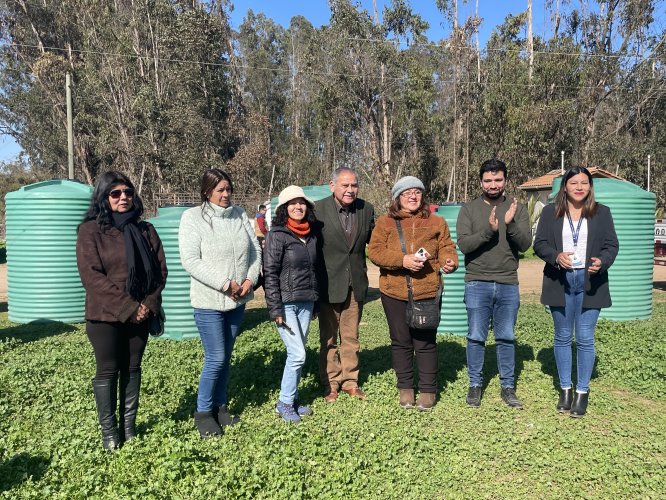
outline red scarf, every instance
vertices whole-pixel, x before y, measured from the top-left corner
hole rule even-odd
[[[310,228],[309,223],[310,222],[306,221],[299,223],[288,217],[287,222],[287,228],[288,228],[297,235],[302,237],[308,235],[310,232]]]

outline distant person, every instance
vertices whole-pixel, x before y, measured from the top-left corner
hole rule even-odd
[[[82,283],[86,291],[86,333],[95,353],[96,373],[92,383],[102,435],[102,445],[105,450],[112,451],[136,436],[135,422],[138,409],[141,380],[141,364],[148,337],[151,316],[161,314],[161,294],[167,278],[166,260],[160,239],[152,225],[139,219],[143,212],[143,204],[130,179],[120,172],[109,171],[100,176],[94,189],[90,206],[78,231],[76,248],[77,264]],[[117,418],[116,413],[118,398],[120,402]]]
[[[464,300],[468,316],[467,355],[469,386],[466,402],[470,406],[479,407],[482,395],[485,345],[492,321],[501,389],[501,398],[509,407],[522,408],[523,404],[517,397],[515,389],[515,335],[514,328],[520,303],[518,276],[518,253],[526,251],[531,243],[531,233],[527,209],[514,198],[508,198],[505,193],[507,174],[507,167],[501,160],[491,159],[481,165],[479,175],[482,192],[481,196],[463,206],[459,212],[456,229],[458,246],[465,257],[465,285]]]
[[[437,387],[437,355],[436,338],[437,328],[419,329],[408,326],[406,313],[409,292],[406,276],[409,277],[414,300],[431,299],[439,295],[441,304],[442,273],[451,273],[457,269],[458,259],[455,245],[451,239],[448,224],[442,217],[432,214],[424,198],[424,185],[417,177],[407,176],[397,181],[391,190],[391,202],[388,215],[378,218],[368,249],[368,256],[380,269],[379,287],[389,329],[393,367],[396,374],[400,406],[406,409],[415,408],[422,411],[430,410],[435,404]],[[415,402],[414,385],[414,362],[419,372],[419,398]],[[406,252],[402,250],[400,231]],[[418,252],[423,248],[428,253]]]
[[[611,307],[608,277],[608,270],[617,256],[619,245],[610,208],[595,201],[592,176],[585,167],[572,167],[564,175],[555,201],[543,208],[538,225],[533,247],[535,252],[545,263],[541,299],[541,303],[549,306],[554,324],[554,354],[560,382],[560,394],[556,408],[559,413],[569,412],[571,417],[581,417],[585,415],[589,400],[589,385],[595,361],[594,332],[601,308]],[[574,395],[572,377],[572,338],[575,332],[576,343],[577,381]]]
[[[236,339],[239,335],[246,302],[253,298],[253,287],[257,281],[261,264],[261,250],[250,221],[243,209],[232,202],[233,187],[231,179],[224,171],[214,168],[205,171],[202,177],[200,191],[202,204],[184,212],[179,226],[179,249],[183,267],[191,275],[190,294],[195,319],[204,350],[204,363],[199,382],[196,411],[194,415],[195,424],[202,438],[221,435],[223,427],[237,423],[239,419],[231,414],[228,407],[228,396],[227,391],[231,356]]]
[[[266,218],[267,208],[265,204],[261,204],[257,213],[255,217],[255,234],[263,248],[264,239],[268,231]]]
[[[280,394],[276,407],[277,413],[287,422],[299,423],[302,417],[312,414],[311,408],[298,402],[298,387],[306,357],[306,346],[310,324],[319,295],[316,273],[318,257],[317,240],[314,230],[315,217],[314,204],[298,186],[289,186],[280,193],[271,229],[267,235],[264,256],[265,297],[271,319],[275,321],[279,333],[287,349],[287,358],[282,377]]]
[[[359,188],[357,175],[351,168],[342,167],[335,170],[330,181],[331,196],[315,203],[318,222],[321,228],[320,241],[322,261],[320,291],[320,375],[324,390],[324,401],[331,403],[336,402],[340,390],[355,398],[365,399],[365,392],[358,386],[359,366],[359,325],[368,288],[368,281],[365,251],[374,226],[374,209],[371,204],[357,197]]]

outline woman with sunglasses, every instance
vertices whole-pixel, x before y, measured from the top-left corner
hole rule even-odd
[[[442,217],[431,214],[423,195],[424,185],[417,177],[407,176],[397,180],[391,191],[392,199],[388,214],[378,219],[368,247],[368,255],[371,261],[380,267],[379,285],[382,303],[387,319],[391,341],[393,367],[396,374],[400,406],[405,409],[415,408],[421,411],[428,411],[436,404],[437,368],[436,328],[419,329],[408,326],[406,314],[410,287],[414,300],[433,299],[441,293],[442,282],[441,273],[452,273],[458,268],[458,256],[446,222]],[[414,387],[414,360],[419,372],[419,398],[415,402]],[[411,285],[406,281],[409,276]]]
[[[257,283],[261,266],[261,249],[250,220],[243,209],[232,202],[233,185],[228,173],[215,168],[205,171],[202,177],[200,192],[202,204],[184,212],[179,225],[179,247],[181,260],[184,268],[191,275],[190,288],[190,297],[204,352],[204,363],[199,382],[196,411],[194,415],[195,424],[202,438],[221,435],[223,427],[237,423],[239,419],[231,415],[228,409],[228,396],[227,391],[230,361],[235,341],[239,334],[246,302],[253,298],[253,286]]]
[[[533,247],[535,252],[545,263],[541,299],[542,303],[549,306],[554,323],[554,354],[560,382],[560,392],[556,410],[576,418],[585,416],[589,400],[589,385],[595,361],[594,332],[601,308],[611,307],[608,277],[608,269],[613,263],[620,249],[610,209],[595,201],[592,176],[585,167],[572,167],[563,176],[559,191],[553,203],[545,206],[540,217]],[[576,341],[577,383],[574,391],[572,380],[572,338],[575,332]]]
[[[309,407],[298,404],[298,386],[306,356],[306,346],[310,323],[313,317],[315,304],[319,297],[318,283],[316,275],[317,257],[317,240],[314,234],[315,215],[313,201],[305,195],[302,188],[293,185],[284,189],[279,195],[272,226],[266,237],[264,262],[265,296],[270,316],[274,321],[287,350],[287,358],[283,372],[280,394],[276,407],[277,412],[286,422],[299,423],[302,417],[312,413]]]
[[[141,379],[141,362],[147,342],[151,315],[159,315],[161,308],[161,294],[167,278],[166,262],[161,241],[152,225],[139,219],[143,212],[143,205],[129,178],[120,172],[110,171],[101,175],[94,189],[90,206],[78,231],[76,250],[78,270],[86,293],[85,319],[87,335],[92,345],[96,361],[96,373],[92,383],[102,435],[103,449],[112,451],[136,436],[135,422],[138,408]],[[117,418],[116,413],[118,398],[120,404]]]

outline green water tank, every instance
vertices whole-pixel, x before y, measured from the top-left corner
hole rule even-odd
[[[71,323],[84,321],[85,307],[85,292],[80,280],[76,260],[76,248],[77,230],[90,203],[93,188],[77,181],[63,180],[52,180],[29,185],[6,195],[6,222],[8,301],[9,320],[18,323],[27,323],[35,321],[57,321]]]
[[[329,184],[323,185],[311,185],[302,187],[305,195],[315,202],[325,198],[332,195]],[[271,198],[271,214],[275,215],[274,214],[277,206],[278,200],[278,196]]]
[[[647,191],[632,183],[614,179],[594,178],[595,199],[610,208],[613,218],[620,246],[619,252],[614,264],[609,270],[609,281],[611,298],[613,303],[612,307],[601,310],[601,317],[611,320],[646,320],[651,318],[652,306],[654,231],[656,200],[655,194]],[[552,200],[560,188],[561,176],[553,180],[553,190],[548,200]]]
[[[452,240],[456,245],[459,261],[459,267],[454,273],[443,276],[444,284],[441,311],[441,317],[438,329],[438,334],[448,333],[460,336],[466,336],[468,332],[468,325],[466,309],[464,302],[464,292],[465,286],[464,279],[465,273],[464,260],[464,256],[457,247],[457,240],[456,225],[459,212],[462,208],[462,204],[451,204],[438,207],[435,213],[445,219],[449,226]]]
[[[161,338],[180,340],[199,337],[198,330],[194,321],[193,310],[190,300],[190,276],[182,266],[179,253],[178,236],[181,215],[192,206],[180,206],[167,206],[159,208],[157,217],[148,220],[154,226],[162,242],[168,269],[168,279],[162,295],[163,307],[165,314],[165,333]]]

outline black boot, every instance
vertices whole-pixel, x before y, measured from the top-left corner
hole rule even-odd
[[[572,404],[573,392],[574,392],[572,388],[566,389],[560,389],[560,393],[558,402],[556,408],[559,413],[569,412],[571,408]]]
[[[221,405],[213,408],[213,415],[215,419],[221,427],[229,426],[234,425],[240,422],[240,417],[230,414],[226,405]]]
[[[93,379],[92,381],[99,421],[101,427],[103,448],[108,451],[112,451],[118,448],[120,444],[119,433],[116,415],[117,397],[117,385],[118,379],[116,375],[112,379],[102,380]]]
[[[215,419],[212,410],[208,412],[194,412],[194,418],[195,424],[200,434],[201,438],[207,438],[222,435],[223,431]]]
[[[139,405],[139,397],[141,381],[141,370],[135,372],[121,373],[120,378],[120,399],[119,424],[121,437],[121,441],[129,441],[137,436],[135,427],[136,417]]]
[[[579,418],[584,416],[588,405],[589,395],[589,391],[586,393],[582,393],[576,392],[574,396],[572,405],[571,407],[570,416],[574,418]]]

